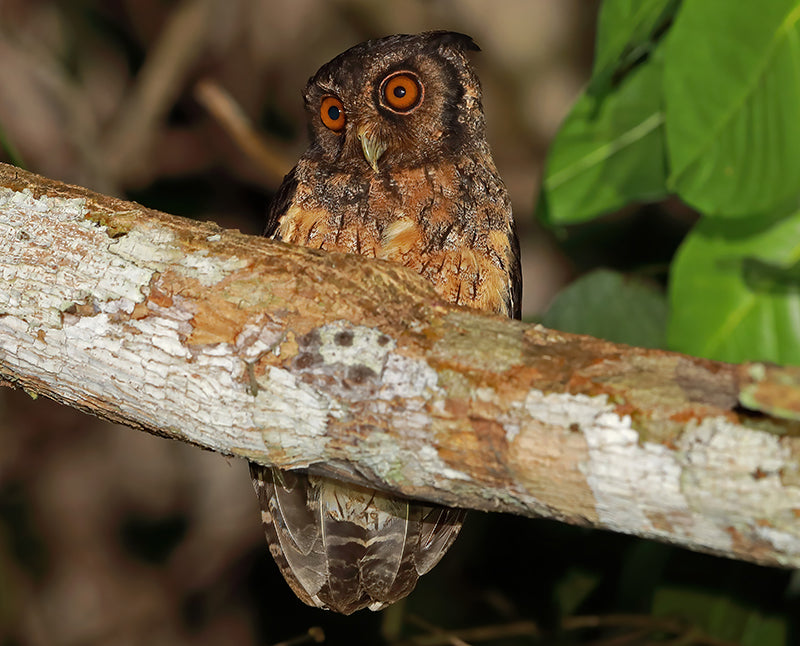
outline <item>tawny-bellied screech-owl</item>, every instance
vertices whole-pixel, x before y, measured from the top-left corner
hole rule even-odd
[[[360,254],[404,264],[428,278],[441,296],[454,303],[519,318],[521,286],[519,251],[509,199],[486,142],[480,85],[466,54],[478,48],[467,35],[442,31],[411,35],[396,35],[359,44],[328,62],[309,81],[304,92],[312,143],[280,187],[269,210],[266,235],[287,242],[339,252]],[[285,472],[251,463],[251,472],[261,508],[270,550],[289,585],[304,603],[348,614],[365,606],[375,611],[405,596],[413,589],[419,576],[434,567],[456,537],[464,517],[463,511],[406,499],[303,472]]]

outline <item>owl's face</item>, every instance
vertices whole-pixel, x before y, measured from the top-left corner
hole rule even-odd
[[[304,94],[311,126],[311,146],[308,153],[315,157],[321,156],[332,171],[358,174],[379,173],[385,168],[419,167],[479,145],[484,141],[484,125],[479,82],[466,57],[466,51],[479,49],[468,36],[451,32],[429,32],[417,35],[399,35],[366,42],[348,50],[325,65],[308,81]]]

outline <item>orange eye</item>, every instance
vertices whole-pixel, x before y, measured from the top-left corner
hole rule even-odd
[[[396,112],[407,113],[416,108],[421,102],[424,94],[423,87],[416,75],[410,72],[397,72],[385,78],[381,87],[381,95],[382,101],[386,107]]]
[[[341,101],[335,97],[331,96],[327,96],[322,100],[320,108],[320,116],[323,123],[326,127],[335,132],[340,132],[344,128],[346,121],[344,107]]]

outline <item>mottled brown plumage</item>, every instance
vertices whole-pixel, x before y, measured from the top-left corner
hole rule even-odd
[[[519,250],[507,192],[497,172],[486,140],[479,82],[466,55],[477,47],[468,36],[450,32],[430,32],[417,35],[397,35],[356,45],[325,65],[308,82],[304,95],[310,123],[311,145],[281,186],[269,210],[265,234],[290,243],[381,258],[408,266],[428,278],[443,297],[454,303],[519,318],[521,286]],[[306,473],[282,472],[253,464],[251,468],[271,551],[283,574],[299,598],[308,604],[347,613],[366,607],[375,610],[409,594],[419,577],[433,567],[456,538],[464,512],[411,501]]]

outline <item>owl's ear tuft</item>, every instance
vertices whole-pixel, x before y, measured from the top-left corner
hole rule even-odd
[[[435,42],[440,46],[444,46],[462,51],[480,51],[480,47],[475,43],[472,37],[462,33],[442,30],[443,31],[433,31],[426,34]]]

